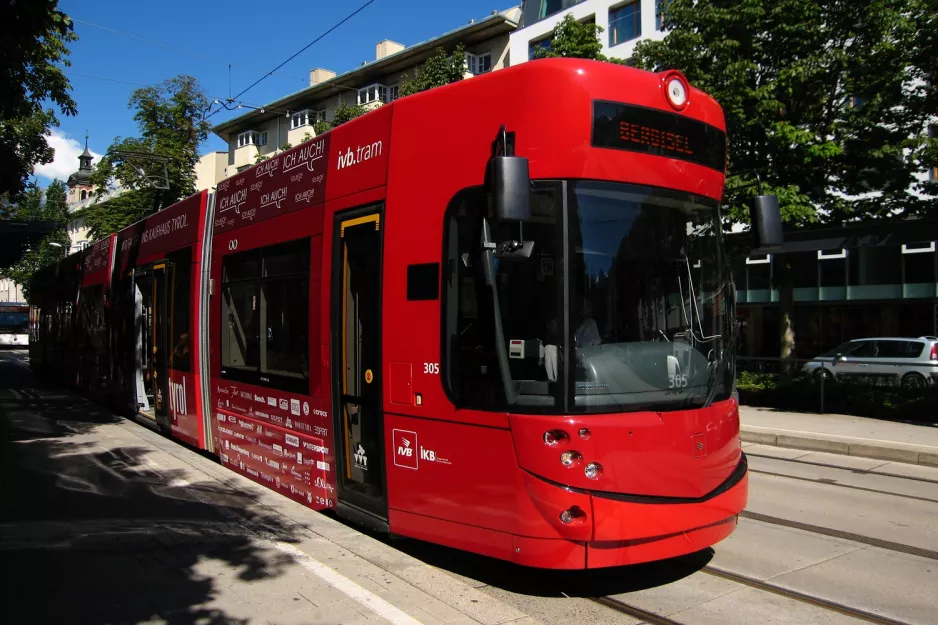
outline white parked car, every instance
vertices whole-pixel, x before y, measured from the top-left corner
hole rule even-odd
[[[895,338],[891,337],[856,339],[843,344],[825,354],[816,357],[804,365],[803,371],[826,380],[854,380],[887,385],[900,385],[907,388],[921,388],[938,384],[938,337],[923,336],[916,338]]]

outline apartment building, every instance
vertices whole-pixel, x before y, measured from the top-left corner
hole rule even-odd
[[[538,47],[549,48],[553,29],[569,12],[579,21],[595,23],[603,28],[600,38],[603,44],[602,53],[607,56],[624,59],[632,54],[636,43],[642,39],[663,39],[665,35],[662,26],[659,7],[668,0],[525,0],[521,6],[520,27],[510,35],[510,56],[512,66],[533,59]]]
[[[396,99],[403,79],[410,76],[440,47],[450,50],[461,42],[466,49],[466,78],[504,68],[509,65],[509,33],[518,26],[521,8],[517,6],[503,11],[496,11],[480,20],[473,19],[467,24],[435,38],[407,47],[387,39],[376,44],[376,58],[340,75],[320,67],[311,71],[309,87],[213,127],[213,132],[228,143],[226,178],[253,165],[258,157],[272,155],[287,143],[294,146],[316,135],[313,127],[317,121],[330,121],[336,109],[344,105],[359,105],[377,107]]]

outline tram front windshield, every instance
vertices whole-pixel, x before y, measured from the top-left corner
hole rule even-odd
[[[733,306],[729,273],[723,250],[718,203],[692,194],[638,185],[585,181],[536,185],[532,195],[532,217],[523,223],[484,223],[474,243],[483,271],[476,271],[470,293],[466,277],[460,278],[461,312],[470,298],[483,333],[494,333],[495,341],[479,340],[483,360],[486,342],[495,354],[480,366],[488,386],[497,386],[500,402],[511,412],[593,413],[694,408],[728,397],[734,376],[731,342]],[[464,347],[460,365],[463,388],[475,373],[470,352]],[[530,252],[506,254],[505,240],[515,241],[514,250],[529,246]],[[473,324],[460,323],[459,332],[473,332]]]

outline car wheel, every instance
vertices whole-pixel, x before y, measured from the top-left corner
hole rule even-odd
[[[903,388],[916,389],[920,389],[925,387],[927,383],[925,379],[922,375],[915,373],[910,373],[903,376],[901,383]]]

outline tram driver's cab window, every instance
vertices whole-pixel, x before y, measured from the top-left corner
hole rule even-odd
[[[444,373],[450,396],[458,406],[488,410],[503,410],[510,405],[528,412],[552,412],[562,404],[563,382],[563,293],[562,186],[554,183],[537,183],[531,195],[532,218],[523,224],[497,224],[491,218],[487,199],[481,188],[466,189],[453,199],[447,214],[446,306]],[[524,241],[531,251],[518,253],[487,252],[486,238],[499,242],[514,240]]]
[[[298,240],[226,256],[222,267],[222,377],[274,388],[303,393],[309,393],[309,360],[308,355],[310,238]]]

